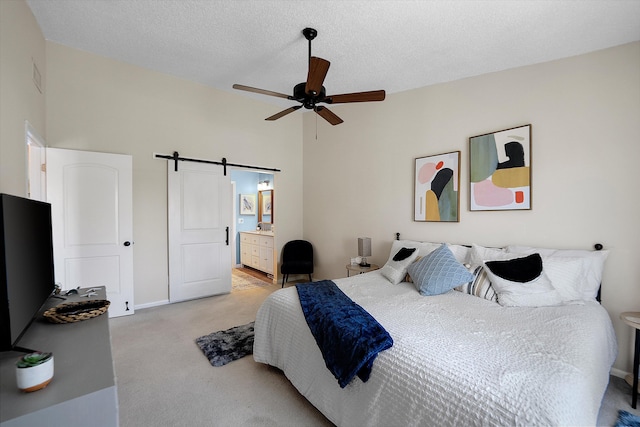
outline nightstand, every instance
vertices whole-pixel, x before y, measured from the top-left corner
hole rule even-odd
[[[638,390],[638,380],[640,356],[640,312],[624,312],[620,314],[620,318],[628,325],[635,329],[635,341],[634,354],[632,386],[632,408],[636,410]],[[626,381],[630,382],[627,375]]]
[[[371,264],[367,267],[363,267],[358,264],[355,265],[349,264],[346,265],[347,273],[348,277],[350,277],[350,272],[352,272],[360,274],[376,270],[380,268],[379,266],[375,264]]]

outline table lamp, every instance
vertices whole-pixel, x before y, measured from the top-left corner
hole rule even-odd
[[[360,265],[362,267],[368,267],[371,265],[367,263],[366,257],[371,256],[371,238],[365,237],[361,238],[358,238],[358,254],[362,259]]]

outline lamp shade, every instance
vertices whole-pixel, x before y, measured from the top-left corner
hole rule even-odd
[[[358,238],[358,255],[361,257],[366,257],[371,256],[371,238],[365,237],[361,238]]]

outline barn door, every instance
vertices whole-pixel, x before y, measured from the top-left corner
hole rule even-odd
[[[231,292],[231,248],[230,244],[231,206],[231,186],[230,177],[224,175],[222,166],[190,162],[180,162],[178,172],[174,168],[174,163],[168,161],[168,212],[169,234],[169,302],[175,302]]]

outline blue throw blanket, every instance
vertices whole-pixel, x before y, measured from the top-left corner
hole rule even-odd
[[[365,383],[369,378],[373,363],[378,353],[393,346],[393,340],[386,330],[365,310],[349,298],[330,280],[296,285],[302,309],[310,329],[322,353],[327,367],[339,382],[340,387],[344,388],[356,374]]]

